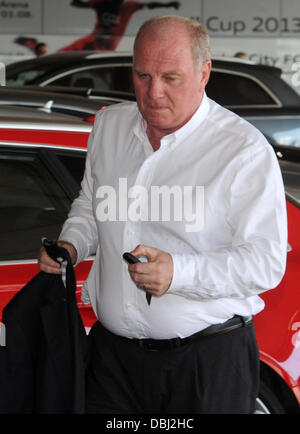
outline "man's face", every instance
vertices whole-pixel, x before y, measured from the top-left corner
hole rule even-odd
[[[138,106],[150,130],[154,130],[162,135],[170,134],[185,124],[192,116],[200,105],[205,86],[208,80],[211,66],[210,62],[204,62],[201,68],[195,69],[188,34],[184,28],[176,31],[162,31],[153,35],[148,31],[138,42],[136,48],[133,75],[135,89]]]

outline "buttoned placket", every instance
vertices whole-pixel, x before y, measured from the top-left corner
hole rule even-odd
[[[163,137],[161,140],[160,148],[154,152],[146,133],[146,123],[141,117],[137,123],[134,132],[137,142],[137,146],[141,146],[144,152],[145,158],[137,174],[136,179],[133,185],[127,185],[127,195],[130,187],[137,186],[145,187],[149,195],[151,185],[160,185],[160,180],[158,174],[158,179],[153,180],[153,174],[162,159],[168,152],[172,152],[184,139],[190,130],[190,126],[186,126],[172,134]],[[123,287],[124,315],[127,325],[129,329],[139,329],[140,338],[144,338],[145,334],[143,324],[143,307],[138,306],[138,289],[133,285],[129,286],[125,284]],[[141,222],[130,221],[127,217],[127,221],[124,223],[123,242],[123,252],[133,250],[141,241]],[[198,124],[206,115],[207,108],[204,103],[201,110],[197,115],[190,123],[192,126]],[[128,275],[128,266],[124,262],[123,273],[123,282],[126,282]],[[148,209],[148,218],[150,218],[150,209]],[[155,172],[159,174],[159,171]]]
[[[142,144],[146,157],[138,172],[134,185],[144,187],[148,192],[150,194],[151,185],[158,184],[159,186],[159,180],[153,181],[153,174],[162,157],[176,145],[176,136],[174,134],[162,138],[160,148],[155,152],[153,152],[152,147],[146,135],[143,138]],[[128,326],[140,327],[140,338],[144,337],[144,332],[142,324],[141,312],[138,308],[137,301],[137,294],[138,289],[131,285],[130,290],[126,286],[124,295],[125,305],[125,314]],[[131,250],[141,243],[141,226],[140,221],[130,221],[128,217],[124,226],[123,243],[124,251]],[[127,266],[125,263],[124,272],[128,273]],[[148,218],[150,218],[150,211],[148,208]],[[143,213],[142,202],[140,212]]]

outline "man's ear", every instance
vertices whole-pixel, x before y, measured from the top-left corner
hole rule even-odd
[[[212,64],[211,61],[204,61],[202,65],[200,70],[201,74],[200,83],[201,83],[201,87],[204,89],[209,79],[211,71]]]

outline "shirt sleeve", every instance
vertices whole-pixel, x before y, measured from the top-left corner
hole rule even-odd
[[[73,202],[68,217],[63,226],[59,238],[61,240],[67,241],[73,244],[77,251],[77,264],[89,256],[95,254],[98,242],[97,227],[92,208],[92,190],[93,182],[91,170],[92,152],[92,146],[94,139],[94,128],[89,136],[85,170],[84,176],[81,185],[81,189],[78,197]]]
[[[208,251],[185,255],[176,254],[172,255],[173,263],[173,279],[168,291],[191,299],[209,299],[225,297],[232,297],[243,298],[255,295],[275,287],[279,284],[285,272],[287,248],[287,226],[286,207],[284,190],[280,168],[273,149],[267,143],[254,152],[245,152],[237,158],[234,164],[231,180],[224,185],[224,193],[228,204],[227,221],[232,233],[232,244],[216,251]]]

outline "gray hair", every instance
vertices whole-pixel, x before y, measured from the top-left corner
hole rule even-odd
[[[160,25],[167,24],[174,25],[183,24],[188,32],[190,37],[191,43],[191,48],[194,61],[195,67],[201,66],[203,62],[211,60],[210,43],[209,36],[207,32],[203,26],[199,23],[196,20],[179,16],[171,15],[167,15],[165,16],[160,16],[152,18],[144,22],[138,31],[134,43],[134,54],[136,49],[137,43],[141,36],[151,27],[159,27]]]

